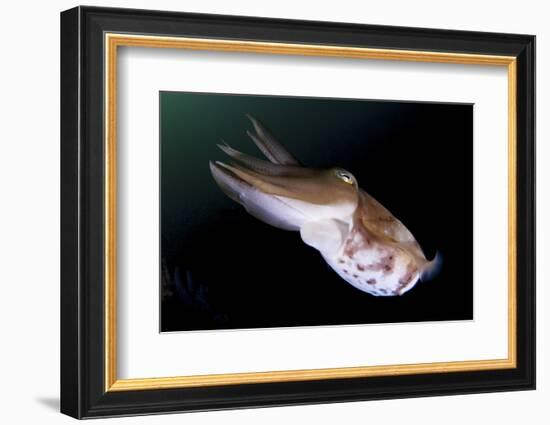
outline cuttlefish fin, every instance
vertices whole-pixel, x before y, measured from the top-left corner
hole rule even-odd
[[[332,219],[323,219],[325,220],[320,220],[305,222],[300,229],[300,234],[303,241],[308,245],[316,249],[325,255],[329,255],[338,251],[342,244],[347,234],[349,228],[347,224],[338,220]]]
[[[439,273],[442,267],[443,261],[443,257],[442,252],[438,251],[435,256],[433,260],[429,261],[424,268],[421,273],[421,277],[420,278],[423,282],[431,280],[436,277]]]
[[[272,163],[286,165],[292,165],[299,166],[300,162],[292,155],[291,155],[281,143],[276,140],[262,124],[252,116],[247,114],[247,116],[251,121],[255,131],[254,133],[247,131],[248,136],[250,137],[259,149]]]

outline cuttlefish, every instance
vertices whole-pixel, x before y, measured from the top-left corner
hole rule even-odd
[[[225,143],[217,146],[230,158],[230,163],[210,162],[210,170],[215,181],[226,195],[243,206],[249,214],[270,225],[285,230],[298,231],[304,243],[318,250],[325,261],[342,279],[360,290],[375,296],[392,296],[401,295],[413,288],[418,281],[428,279],[435,275],[441,264],[441,256],[437,254],[431,262],[427,260],[419,244],[408,229],[381,204],[361,188],[352,173],[342,168],[319,169],[305,167],[283,147],[259,121],[249,115],[254,131],[247,131],[248,135],[269,161],[263,160],[235,150]]]

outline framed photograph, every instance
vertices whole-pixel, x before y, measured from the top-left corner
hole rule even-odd
[[[535,389],[534,76],[535,36],[119,9],[79,7],[61,13],[61,185],[62,197],[61,366],[61,412],[79,418]]]

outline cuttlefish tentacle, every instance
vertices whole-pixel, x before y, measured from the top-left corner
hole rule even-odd
[[[299,166],[293,165],[282,165],[266,161],[243,153],[234,149],[227,144],[222,145],[218,144],[217,146],[237,164],[239,164],[251,170],[262,174],[274,176],[304,176],[313,174],[313,170]]]
[[[272,162],[276,164],[291,165],[300,165],[299,161],[294,156],[290,154],[282,144],[276,140],[266,128],[253,117],[250,115],[246,115],[252,123],[256,134],[249,131],[247,131],[248,136],[252,139],[261,152]]]
[[[230,198],[244,206],[248,213],[260,220],[280,229],[296,231],[300,228],[299,224],[307,219],[298,210],[292,209],[280,200],[255,188],[231,172],[225,164],[218,162],[214,163],[210,161],[210,170],[215,180],[224,193]]]
[[[269,161],[262,160],[235,150],[226,144],[217,146],[231,159],[229,165],[218,161],[210,163],[211,172],[218,185],[230,198],[239,203],[253,216],[275,227],[286,230],[299,231],[303,241],[319,251],[326,262],[341,277],[353,286],[372,295],[381,296],[401,295],[410,290],[421,278],[425,280],[434,276],[441,266],[441,256],[437,255],[431,262],[427,260],[420,246],[410,231],[382,205],[358,186],[356,179],[351,173],[340,168],[318,169],[304,167],[255,118],[248,116],[252,123],[255,133],[247,133]]]

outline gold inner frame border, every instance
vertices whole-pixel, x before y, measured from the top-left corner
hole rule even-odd
[[[425,373],[442,373],[491,370],[516,368],[517,362],[516,277],[517,247],[516,213],[517,193],[516,165],[517,123],[516,112],[517,62],[514,56],[506,56],[403,50],[266,42],[136,35],[106,33],[104,37],[105,57],[104,69],[105,75],[104,95],[105,101],[104,123],[105,173],[104,197],[105,203],[105,236],[104,311],[105,362],[104,375],[105,391],[127,391],[244,384],[405,375]],[[240,52],[271,54],[313,56],[417,62],[503,66],[507,68],[508,79],[508,355],[506,359],[460,361],[369,366],[218,374],[124,379],[117,379],[116,267],[117,263],[116,223],[117,199],[116,165],[117,81],[117,51],[120,46]]]

